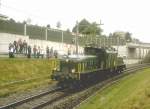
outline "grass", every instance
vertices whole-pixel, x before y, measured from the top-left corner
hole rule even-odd
[[[45,84],[51,83],[50,76],[52,70],[54,66],[52,66],[53,63],[51,62],[55,59],[50,60],[44,59],[21,59],[17,58],[14,59],[0,58],[0,97],[3,97],[9,95],[13,93],[19,92],[31,89]],[[9,85],[5,85],[12,82],[24,80],[32,78],[36,78],[38,77],[41,79],[38,79],[27,81],[22,82]],[[45,77],[48,76],[49,74],[49,77]]]
[[[89,100],[81,105],[78,109],[150,109],[150,68],[138,72],[132,75],[125,77],[115,84],[114,84],[107,88],[100,91],[95,95],[97,96],[92,96]]]

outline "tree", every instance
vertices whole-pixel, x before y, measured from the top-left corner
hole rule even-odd
[[[86,29],[88,25],[89,27],[90,23],[85,19],[84,19],[80,21],[78,25],[79,32],[80,33],[84,34],[85,27]],[[77,25],[75,25],[72,30],[72,32],[76,32],[77,26]]]
[[[13,23],[17,22],[15,20],[11,18],[9,21]]]
[[[110,39],[113,35],[112,33],[109,33],[109,34]]]
[[[51,28],[50,23],[49,25],[48,23],[47,28]]]
[[[27,23],[24,19],[23,24],[27,24]]]
[[[56,25],[56,26],[58,29],[61,28],[61,22],[59,20]]]
[[[68,33],[70,33],[70,29],[69,28],[65,31]]]
[[[80,21],[78,25],[79,32],[79,33],[88,35],[91,34],[89,35],[93,34],[97,35],[101,34],[102,30],[103,29],[100,29],[96,23],[96,22],[91,23],[85,19],[84,19]],[[75,25],[72,30],[72,32],[76,32],[77,26],[77,25]]]
[[[127,32],[125,34],[125,38],[126,42],[132,42],[131,33]]]

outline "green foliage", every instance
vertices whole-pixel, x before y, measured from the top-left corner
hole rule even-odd
[[[56,26],[58,29],[61,28],[61,22],[59,20],[56,25]]]
[[[100,35],[102,31],[102,29],[100,29],[96,23],[96,22],[91,23],[85,19],[84,19],[80,21],[78,25],[79,32],[79,33],[88,35],[91,34],[94,36],[96,35]],[[77,26],[77,25],[75,25],[72,31],[75,32],[76,32]]]
[[[32,25],[27,25],[27,36],[28,34],[30,38],[35,39],[39,39],[44,40],[45,38],[45,27],[43,27]]]
[[[71,33],[70,29],[69,28],[65,31],[68,33]]]
[[[112,33],[114,34],[110,33],[109,35],[109,39],[110,37],[113,41],[113,45],[118,45],[116,44],[120,45],[124,45],[125,43],[132,42],[132,40],[131,33],[127,32],[118,31],[116,32]]]
[[[13,19],[9,19],[11,20],[3,21],[5,20],[0,20],[0,32],[11,33],[13,34],[24,35],[24,23],[26,22],[20,23],[15,22]],[[31,25],[27,25],[27,36],[28,34],[29,38],[34,39],[38,39],[45,40],[45,33],[46,27],[42,27],[37,25],[33,25],[29,24]],[[49,29],[47,32],[47,36],[48,40],[57,42],[61,42],[62,37],[62,33],[58,31],[51,30]],[[64,31],[64,42],[67,43],[71,44],[72,43],[72,39],[75,37],[69,32]],[[47,25],[48,28],[50,28],[50,26],[51,25]]]
[[[47,28],[51,28],[50,23],[49,25],[48,23]]]
[[[85,19],[84,19],[80,21],[78,25],[79,33],[85,34],[84,33],[85,28],[87,28],[87,25],[88,27],[90,23]],[[74,28],[73,26],[72,32],[75,32],[75,34],[77,30],[77,26],[76,24]]]
[[[8,33],[17,34],[23,35],[24,33],[24,24],[22,23],[17,23],[12,19],[11,19],[8,21],[0,20],[0,32],[4,32]]]
[[[131,33],[127,32],[125,34],[125,38],[126,42],[132,42],[132,40]]]

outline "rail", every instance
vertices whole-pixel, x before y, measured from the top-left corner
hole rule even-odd
[[[1,106],[0,109],[6,109],[10,108],[15,107],[24,103],[28,102],[32,100],[46,95],[52,93],[56,91],[61,90],[61,87],[56,87],[56,88],[49,90],[45,92],[40,93],[36,95],[34,95],[30,97],[17,101],[4,106]]]
[[[57,87],[51,90],[40,93],[36,95],[34,95],[30,97],[20,100],[16,102],[11,103],[7,105],[0,107],[0,109],[7,109],[9,108],[21,106],[23,104],[34,101],[36,99],[37,99],[41,98],[42,102],[38,104],[32,106],[31,105],[32,109],[40,109],[47,106],[50,106],[50,108],[65,109],[63,108],[71,109],[75,109],[80,106],[83,102],[85,102],[90,98],[95,95],[98,91],[106,87],[108,87],[114,83],[115,83],[121,78],[130,74],[133,74],[135,71],[140,70],[144,68],[146,68],[150,66],[150,64],[137,64],[137,65],[130,67],[123,71],[125,72],[118,75],[104,81],[95,85],[91,86],[79,91],[74,90],[70,91],[67,90],[69,89],[62,89],[61,87]],[[46,100],[42,99],[43,96],[48,96]],[[49,94],[51,95],[48,95]]]

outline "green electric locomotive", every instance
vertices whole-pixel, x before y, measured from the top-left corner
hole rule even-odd
[[[101,81],[105,79],[115,75],[121,72],[122,72],[125,67],[124,62],[123,64],[123,59],[117,57],[117,53],[116,51],[112,49],[108,49],[93,47],[89,46],[84,48],[85,55],[84,56],[76,55],[71,55],[60,59],[60,62],[58,67],[54,68],[52,75],[52,79],[58,81],[59,84],[65,86],[78,86],[82,84],[88,84],[93,83],[99,80],[101,80]]]

